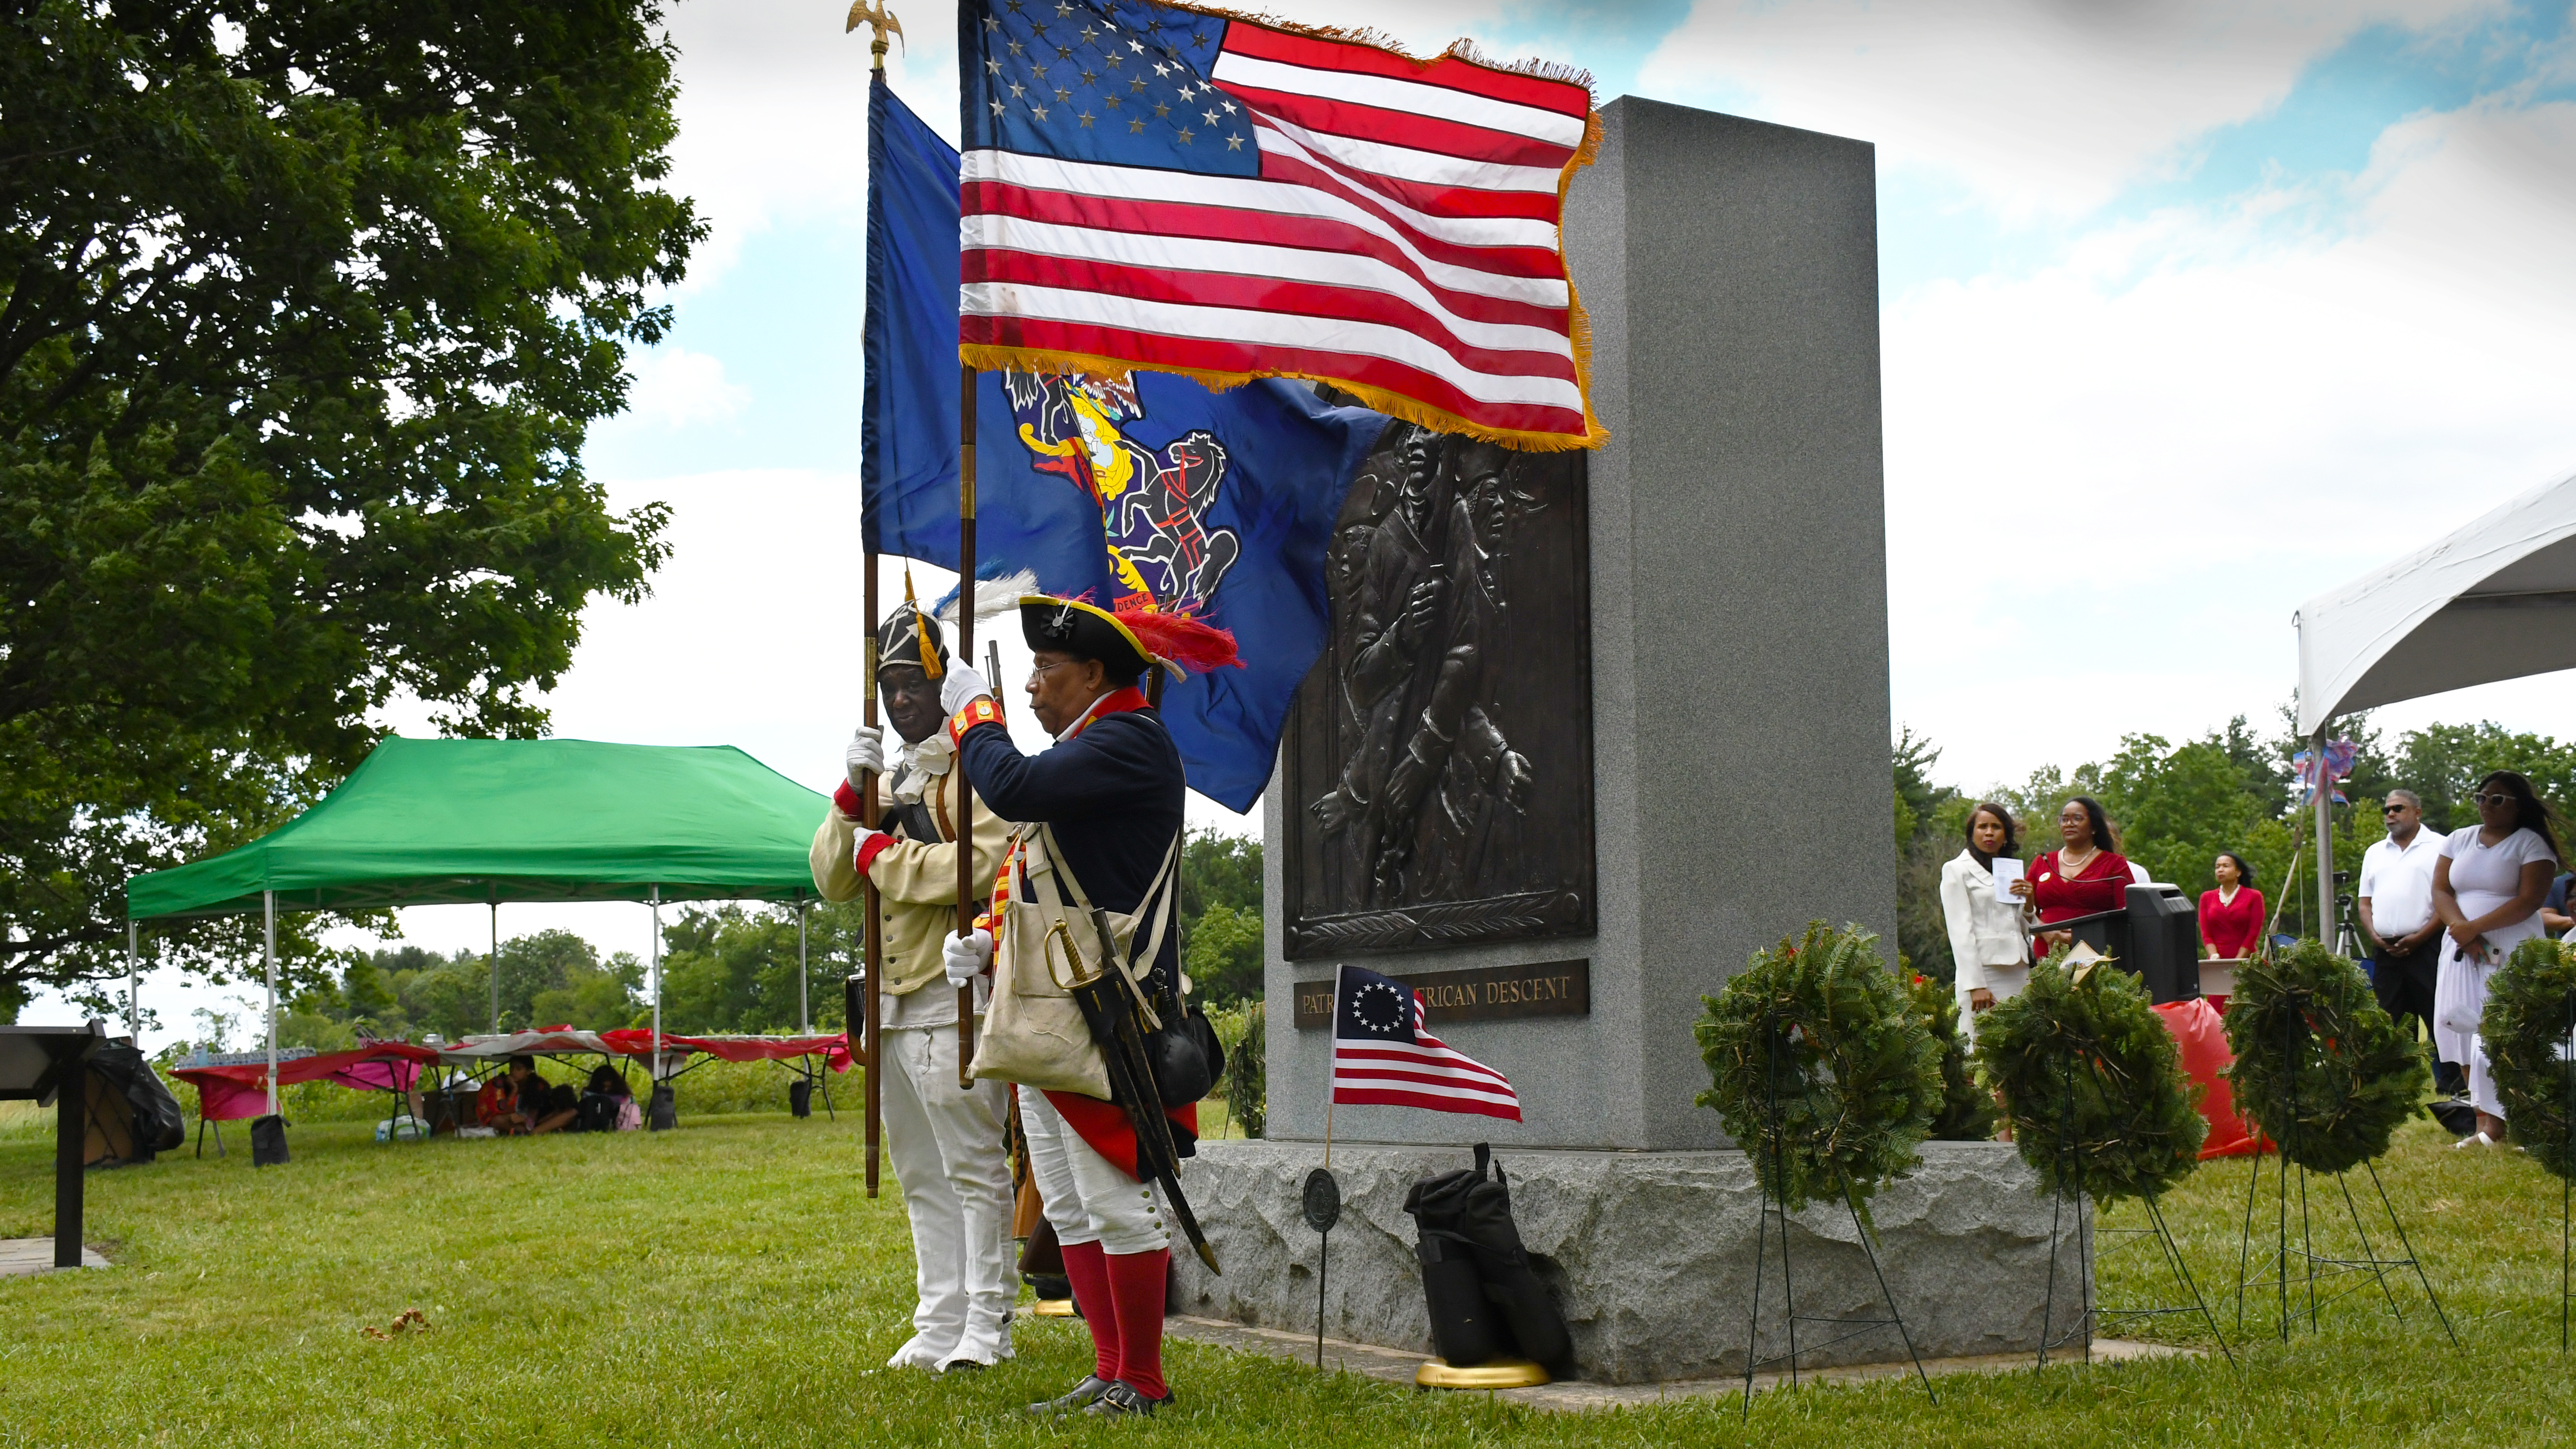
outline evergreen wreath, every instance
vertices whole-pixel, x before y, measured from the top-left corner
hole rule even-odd
[[[2531,1158],[2562,1177],[2576,1177],[2576,1165],[2568,1151],[2571,1111],[2576,1111],[2569,1089],[2570,1062],[2563,1057],[2576,1011],[2576,955],[2565,942],[2539,938],[2524,942],[2491,978],[2480,1030],[2512,1140],[2523,1147]]]
[[[2043,1191],[2083,1191],[2099,1201],[2158,1197],[2192,1171],[2208,1127],[2195,1108],[2196,1089],[2179,1072],[2177,1046],[2135,975],[2095,961],[2069,971],[2062,947],[2033,969],[2025,990],[1981,1016],[1975,1056],[1985,1080],[1998,1090],[2020,1154],[2039,1174]]]
[[[1838,931],[1814,920],[1802,936],[1764,949],[1715,996],[1706,996],[1695,1034],[1713,1083],[1696,1101],[1719,1112],[1725,1129],[1750,1155],[1763,1188],[1793,1212],[1813,1198],[1848,1197],[1857,1210],[1887,1180],[1908,1170],[1943,1100],[1939,1045],[1915,1013],[1901,984],[1880,960],[1877,935],[1855,924]]]
[[[1931,1124],[1928,1137],[1941,1141],[1991,1141],[2000,1115],[1993,1094],[1977,1080],[1961,1025],[1961,1013],[1956,994],[1947,986],[1917,973],[1910,978],[1909,995],[1916,1012],[1940,1048],[1939,1067],[1942,1085],[1942,1103]]]
[[[2271,1139],[2286,1159],[2312,1172],[2336,1174],[2386,1154],[2395,1129],[2416,1113],[2430,1077],[2421,1047],[2384,1011],[2361,970],[2314,939],[2304,939],[2288,951],[2240,967],[2224,1023],[2234,1062],[2227,1073],[2236,1110]]]

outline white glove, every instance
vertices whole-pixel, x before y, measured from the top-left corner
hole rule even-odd
[[[884,771],[884,751],[878,731],[862,726],[853,735],[845,756],[846,775],[853,789],[864,790],[866,786],[863,775],[882,775]]]
[[[977,697],[991,695],[991,688],[979,671],[962,664],[952,664],[944,676],[941,693],[942,711],[951,715]]]
[[[953,987],[965,989],[982,973],[992,954],[994,938],[989,930],[977,929],[962,936],[952,932],[943,941],[943,965],[946,976]]]

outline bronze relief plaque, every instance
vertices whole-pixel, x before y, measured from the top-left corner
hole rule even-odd
[[[1398,422],[1390,426],[1350,491],[1327,564],[1334,627],[1324,653],[1301,689],[1285,739],[1287,818],[1285,955],[1296,960],[1583,934],[1595,929],[1586,453],[1523,453]]]

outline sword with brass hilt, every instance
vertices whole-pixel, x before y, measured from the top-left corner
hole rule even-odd
[[[1211,1272],[1223,1272],[1177,1179],[1178,1153],[1143,1046],[1142,1033],[1150,1011],[1126,971],[1118,967],[1116,950],[1105,912],[1095,906],[1091,913],[1102,956],[1098,970],[1087,967],[1064,921],[1051,927],[1042,948],[1050,978],[1075,999],[1104,1058],[1113,1101],[1122,1108],[1137,1139],[1137,1174],[1140,1180],[1158,1182],[1195,1253]],[[1055,952],[1060,945],[1066,957],[1066,972],[1058,974]]]

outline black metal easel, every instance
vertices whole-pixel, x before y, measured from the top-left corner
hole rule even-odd
[[[2298,1129],[2295,1115],[2283,1125],[2287,1140],[2272,1153],[2277,1162],[2276,1247],[2271,1260],[2256,1270],[2250,1259],[2264,1153],[2254,1154],[2241,1242],[2236,1299],[2237,1331],[2244,1336],[2247,1288],[2274,1288],[2280,1339],[2287,1342],[2297,1315],[2290,1301],[2295,1272],[2299,1272],[2309,1327],[2316,1332],[2323,1309],[2361,1289],[2364,1274],[2382,1290],[2386,1312],[2403,1322],[2404,1311],[2388,1281],[2390,1270],[2412,1270],[2452,1346],[2460,1344],[2371,1160],[2363,1164],[2403,1257],[2381,1257],[2350,1188],[2348,1172],[2332,1174],[2360,1243],[2361,1257],[2342,1257],[2316,1251],[2316,1227],[2309,1200],[2309,1170],[2298,1167],[2298,1242],[2294,1249],[2290,1234],[2291,1162]],[[2282,1012],[2282,1051],[2287,1074],[2286,1099],[2297,1101],[2297,1080],[2310,1035],[2304,1015],[2295,1009]],[[2332,1285],[2338,1277],[2356,1280],[2338,1289]],[[2329,1287],[2325,1297],[2318,1296],[2321,1281]]]
[[[2046,1368],[2051,1350],[2081,1336],[2085,1363],[2089,1365],[2094,1336],[2111,1321],[2197,1314],[2202,1319],[2231,1367],[2235,1367],[2231,1350],[2184,1259],[2156,1198],[2143,1199],[2149,1225],[2143,1228],[2106,1228],[2093,1221],[2085,1181],[2083,1147],[2074,1129],[2075,1101],[2072,1058],[2060,1059],[2063,1087],[2050,1238],[2048,1289],[2034,1371]],[[2122,1248],[2151,1240],[2188,1304],[2118,1309],[2099,1306],[2096,1239],[2123,1238]],[[2065,1244],[2061,1225],[2070,1200],[2076,1216],[2077,1310],[2074,1323],[2064,1334],[2053,1334],[2057,1265]]]
[[[1798,1315],[1795,1305],[1787,1205],[1772,1192],[1770,1183],[1783,1180],[1783,1151],[1780,1124],[1780,1061],[1791,1039],[1777,1011],[1763,1018],[1766,1047],[1764,1107],[1772,1172],[1769,1178],[1755,1173],[1762,1200],[1757,1226],[1757,1249],[1749,1318],[1743,1409],[1749,1415],[1756,1372],[1763,1365],[1787,1361],[1792,1387],[1798,1383],[1800,1356],[1887,1326],[1896,1327],[1928,1396],[1937,1407],[1938,1400],[1885,1279],[1870,1230],[1862,1218],[1848,1182],[1842,1195],[1888,1311],[1885,1318],[1838,1318]],[[1759,1334],[1763,1271],[1772,1221],[1778,1219],[1787,1351],[1781,1354],[1761,1355]],[[1801,1349],[1797,1336],[1800,1321],[1838,1327],[1847,1330]],[[1800,1082],[1802,1097],[1808,1093],[1808,1083]]]

